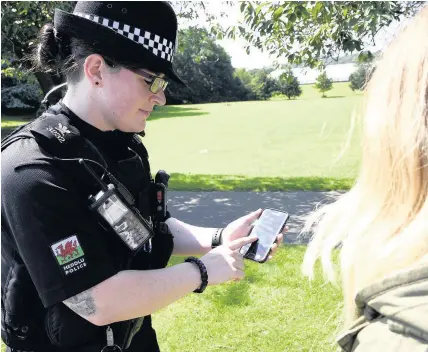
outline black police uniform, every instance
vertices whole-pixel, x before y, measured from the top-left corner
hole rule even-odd
[[[1,300],[2,340],[14,349],[49,352],[54,351],[100,351],[106,344],[106,327],[95,326],[79,316],[61,302],[98,284],[123,270],[144,270],[165,267],[172,253],[173,241],[171,233],[158,234],[153,238],[151,251],[141,249],[136,253],[131,251],[115,233],[102,225],[94,213],[88,208],[88,195],[97,193],[97,187],[85,169],[74,160],[61,160],[57,157],[68,159],[83,152],[69,147],[64,151],[43,143],[43,139],[35,139],[31,128],[48,116],[50,123],[55,122],[56,131],[65,135],[72,125],[97,148],[107,163],[109,170],[131,192],[142,215],[148,220],[153,212],[150,204],[151,190],[151,179],[147,153],[143,145],[134,134],[116,131],[104,132],[86,123],[60,102],[52,107],[43,115],[13,135],[2,152],[2,271],[1,276],[2,290]],[[128,351],[158,351],[156,336],[149,317],[111,324],[115,343],[124,349],[130,343]],[[67,262],[69,251],[74,251],[74,261]]]

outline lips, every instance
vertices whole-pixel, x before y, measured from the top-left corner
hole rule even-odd
[[[150,111],[139,109],[139,110],[143,115],[144,113],[144,115],[146,118],[150,115],[151,111]]]

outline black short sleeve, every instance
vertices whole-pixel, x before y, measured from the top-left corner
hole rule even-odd
[[[108,234],[99,226],[88,208],[85,196],[79,193],[79,187],[70,175],[61,170],[42,153],[34,140],[28,139],[13,143],[2,154],[2,227],[16,244],[18,253],[26,266],[43,303],[47,307],[64,300],[96,285],[117,273],[110,259],[105,243]]]

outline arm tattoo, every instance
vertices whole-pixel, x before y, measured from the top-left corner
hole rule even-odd
[[[72,310],[76,313],[82,316],[88,316],[92,315],[96,313],[96,308],[94,300],[92,296],[92,291],[93,290],[89,289],[70,298],[62,302],[66,305]]]

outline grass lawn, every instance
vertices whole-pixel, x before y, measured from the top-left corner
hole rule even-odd
[[[19,116],[6,116],[2,115],[1,120],[1,137],[2,139],[16,128],[32,119],[32,116],[27,116],[27,120],[23,117]]]
[[[165,118],[163,114],[164,109],[159,109],[149,121],[144,141],[149,151],[153,170],[164,169],[173,174],[170,185],[179,190],[191,186],[199,189],[220,190],[236,189],[241,190],[281,190],[302,189],[310,190],[347,189],[351,185],[359,164],[359,135],[355,134],[348,152],[338,161],[336,160],[342,150],[350,124],[350,118],[354,109],[358,109],[361,102],[361,95],[353,93],[345,83],[335,84],[335,88],[329,95],[338,97],[321,99],[319,94],[310,86],[303,86],[304,93],[301,99],[293,100],[282,100],[194,105],[184,107],[191,116],[182,116],[171,114]],[[188,180],[194,181],[190,186]]]
[[[314,190],[347,189],[352,185],[359,163],[359,134],[355,134],[349,149],[342,159],[336,160],[342,149],[350,124],[350,117],[353,110],[358,109],[361,102],[361,94],[353,93],[346,83],[336,83],[333,90],[327,93],[328,98],[322,99],[317,91],[310,85],[303,86],[303,95],[299,99],[291,100],[277,98],[267,101],[168,106],[157,109],[149,119],[144,142],[148,149],[153,171],[164,169],[172,175],[170,183],[171,190],[251,190],[255,191],[278,190]],[[12,118],[2,117],[2,130],[5,123],[20,123]]]
[[[192,294],[159,312],[153,317],[162,352],[185,351],[231,351],[272,352],[295,351],[334,351],[333,343],[337,330],[341,295],[338,289],[329,284],[325,284],[320,275],[312,283],[300,275],[300,266],[306,246],[290,246],[281,248],[273,261],[264,264],[246,263],[246,277],[243,281],[215,287],[209,287],[202,295]],[[182,258],[173,258],[172,263],[182,262]]]
[[[208,288],[202,295],[192,294],[175,303],[155,314],[153,320],[162,352],[209,352],[213,351],[284,352],[320,352],[335,351],[334,341],[337,331],[341,297],[340,290],[329,284],[325,284],[317,268],[318,275],[314,281],[310,282],[300,274],[300,267],[306,247],[302,246],[283,246],[272,261],[264,264],[258,264],[246,261],[246,277],[243,281]],[[170,264],[182,263],[183,258],[173,257]]]

